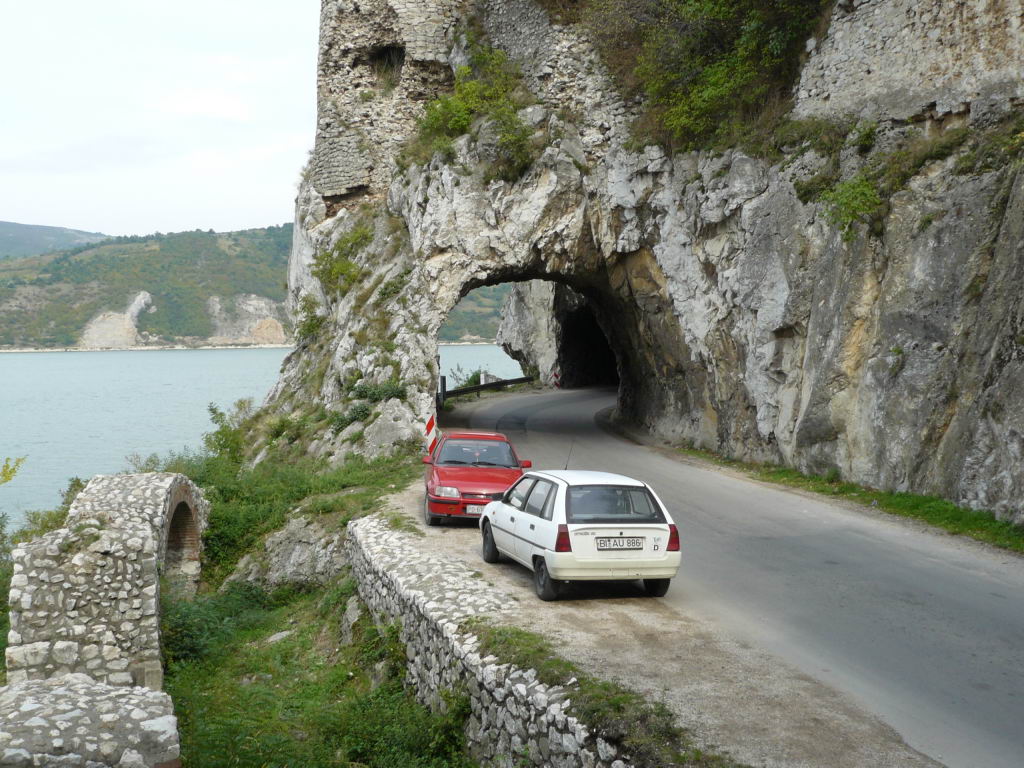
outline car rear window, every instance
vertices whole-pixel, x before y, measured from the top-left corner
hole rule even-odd
[[[568,523],[618,523],[629,524],[662,523],[667,522],[655,499],[645,487],[597,485],[571,486],[567,491],[567,501],[566,518]]]
[[[513,454],[509,443],[497,440],[447,439],[442,445],[435,463],[443,465],[456,465],[517,467],[518,463]]]

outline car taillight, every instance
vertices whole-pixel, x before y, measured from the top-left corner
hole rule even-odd
[[[555,546],[555,552],[571,552],[572,548],[568,529],[566,524],[559,524]]]
[[[669,524],[669,538],[667,547],[667,551],[680,551],[680,542],[678,530],[675,524]]]

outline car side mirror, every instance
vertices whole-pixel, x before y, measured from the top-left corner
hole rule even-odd
[[[422,462],[425,464],[432,464],[433,462],[431,456],[427,455],[422,457]]]
[[[520,462],[520,466],[525,469],[533,468],[532,467],[532,461],[528,460],[521,460]]]

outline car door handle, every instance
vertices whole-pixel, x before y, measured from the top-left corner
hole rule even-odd
[[[529,530],[533,530],[535,529],[535,525],[534,524],[530,524],[529,528],[531,529]]]
[[[515,518],[512,516],[510,516],[510,522],[515,522]]]

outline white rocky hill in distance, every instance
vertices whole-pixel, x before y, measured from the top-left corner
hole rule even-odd
[[[190,337],[180,339],[176,342],[189,346],[200,345],[219,346],[284,345],[291,342],[285,327],[285,312],[283,303],[252,294],[241,294],[226,300],[214,295],[207,302],[207,309],[214,326],[214,333],[206,339]],[[79,349],[127,349],[141,347],[163,347],[174,343],[139,330],[138,321],[143,312],[153,313],[159,310],[149,292],[141,291],[132,300],[124,313],[105,311],[92,318],[84,329],[77,345]]]
[[[91,320],[84,329],[78,347],[85,349],[122,349],[137,346],[141,341],[137,326],[138,317],[143,310],[152,309],[152,295],[145,291],[141,291],[133,299],[124,313],[102,312]]]

